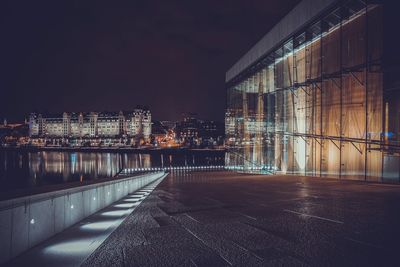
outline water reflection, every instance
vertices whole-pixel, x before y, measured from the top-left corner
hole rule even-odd
[[[103,152],[99,153],[83,152],[48,152],[44,151],[38,152],[4,151],[0,151],[0,182],[4,185],[0,187],[0,192],[11,191],[15,189],[22,188],[63,183],[68,182],[82,182],[88,180],[115,176],[122,168],[143,168],[177,166],[192,166],[223,165],[224,161],[223,155],[215,154],[200,155],[186,154],[153,154],[109,153]]]
[[[88,179],[94,179],[114,176],[119,170],[119,154],[103,153],[79,153],[57,152],[39,152],[35,153],[29,153],[29,177],[38,177],[45,178],[49,176],[48,182],[55,181],[53,182],[81,181]]]

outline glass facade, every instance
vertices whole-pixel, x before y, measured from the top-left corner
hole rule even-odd
[[[389,181],[398,182],[400,178],[399,132],[400,122],[400,94],[399,87],[394,87],[386,80],[383,65],[383,4],[368,4],[360,0],[342,2],[279,45],[272,51],[232,80],[227,82],[226,143],[227,147],[226,166],[231,169],[247,172],[276,173],[317,176],[373,181]]]

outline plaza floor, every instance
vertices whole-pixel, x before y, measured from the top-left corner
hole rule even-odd
[[[170,173],[155,189],[83,263],[83,266],[397,266],[400,244],[400,185],[375,184],[352,181],[344,181],[311,177],[252,175],[248,175],[231,172],[198,172],[183,171]]]
[[[93,253],[109,236],[135,209],[151,192],[161,180],[158,180],[129,195],[88,217],[76,224],[23,253],[4,265],[8,266],[80,266],[91,253]]]

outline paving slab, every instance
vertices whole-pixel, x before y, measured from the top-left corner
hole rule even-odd
[[[353,181],[344,181],[312,177],[250,175],[222,171],[216,172],[204,172],[182,171],[170,173],[157,187],[84,262],[82,266],[398,266],[398,255],[400,235],[400,185],[375,184]]]
[[[161,180],[160,179],[133,193],[128,195],[120,200],[88,217],[78,223],[49,239],[32,248],[5,264],[7,266],[78,266],[82,264],[88,256],[92,254],[107,238],[140,204],[151,192]]]

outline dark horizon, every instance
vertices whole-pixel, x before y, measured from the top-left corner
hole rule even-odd
[[[38,3],[29,1],[8,1],[2,5],[0,27],[3,36],[0,48],[2,77],[0,83],[2,94],[0,105],[0,119],[6,118],[10,122],[21,121],[33,111],[56,113],[77,111],[128,110],[140,105],[149,107],[155,120],[179,120],[183,112],[195,112],[203,119],[223,120],[225,105],[225,72],[279,20],[295,6],[298,0],[268,1],[254,0],[243,5],[239,2],[225,1],[205,1],[201,3],[153,0],[144,3],[134,2],[113,3],[112,7],[103,2],[89,3],[65,1],[61,3],[52,1]]]

